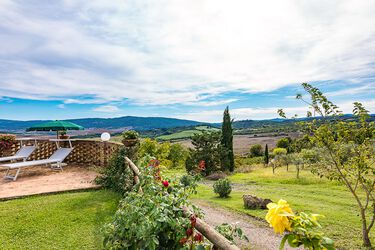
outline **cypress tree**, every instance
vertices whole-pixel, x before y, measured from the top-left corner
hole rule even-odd
[[[269,161],[269,157],[268,146],[266,143],[264,157],[264,161],[265,165],[268,165]]]
[[[231,172],[235,171],[234,170],[234,162],[233,141],[233,135],[232,122],[229,111],[229,107],[227,106],[224,112],[223,117],[222,130],[221,145],[223,149],[223,153],[222,157],[221,164],[223,170],[227,170],[227,169]]]

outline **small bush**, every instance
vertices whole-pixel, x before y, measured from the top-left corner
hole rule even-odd
[[[259,144],[254,144],[256,145],[251,146],[250,151],[250,155],[251,157],[255,157],[262,156],[263,154],[263,150],[261,145]]]
[[[133,184],[133,180],[134,174],[125,163],[125,157],[127,154],[126,148],[122,147],[113,155],[107,167],[102,170],[102,175],[97,177],[95,180],[96,184],[102,185],[103,187],[108,188],[112,190],[121,194],[124,194],[132,189]]]
[[[124,131],[122,134],[123,139],[138,139],[139,137],[139,136],[138,132],[137,132],[133,130],[126,130],[128,131]]]
[[[214,192],[220,196],[218,197],[224,198],[228,197],[232,190],[230,181],[227,179],[221,179],[217,181],[216,181],[213,186]]]

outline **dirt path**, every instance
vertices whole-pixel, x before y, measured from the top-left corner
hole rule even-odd
[[[265,223],[249,216],[238,214],[209,204],[209,203],[202,201],[194,200],[194,203],[200,207],[203,211],[205,215],[204,219],[209,225],[216,226],[225,223],[233,224],[236,223],[242,229],[244,233],[248,238],[250,242],[241,241],[235,243],[242,249],[263,250],[277,250],[281,241],[281,237],[273,233],[273,229],[269,228]],[[284,249],[293,249],[287,247]]]

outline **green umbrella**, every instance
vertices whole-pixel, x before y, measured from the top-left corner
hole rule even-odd
[[[55,120],[57,121],[52,121],[41,124],[35,125],[27,129],[26,131],[57,131],[57,136],[58,138],[58,133],[59,131],[74,130],[84,130],[84,128],[82,126],[75,124],[71,122],[65,121],[61,121]]]

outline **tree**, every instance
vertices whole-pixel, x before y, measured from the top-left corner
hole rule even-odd
[[[255,157],[262,156],[263,154],[263,150],[261,145],[259,144],[254,144],[256,145],[252,145],[250,148],[250,155],[251,157]]]
[[[172,166],[170,166],[174,168],[180,166],[185,162],[188,155],[188,151],[187,150],[184,146],[179,143],[175,143],[170,146],[170,150],[169,152],[168,159],[172,162]]]
[[[227,169],[231,172],[235,171],[234,170],[234,162],[233,141],[233,133],[232,122],[229,111],[229,107],[227,106],[225,110],[224,110],[222,127],[221,140],[221,145],[224,150],[221,161],[221,166],[223,170],[227,170]]]
[[[265,147],[264,158],[264,164],[267,165],[269,164],[269,156],[268,145],[267,143]]]
[[[287,150],[284,148],[275,148],[273,151],[274,158],[271,162],[273,173],[275,173],[275,169],[278,167],[281,167],[283,163],[283,159],[282,161],[283,156],[287,154]]]
[[[223,151],[220,142],[221,137],[219,132],[211,132],[203,131],[202,133],[196,134],[192,136],[192,142],[194,149],[189,149],[189,156],[187,159],[185,164],[187,172],[189,172],[197,168],[200,161],[205,161],[205,169],[202,174],[208,175],[220,169],[221,152]]]
[[[289,137],[284,137],[286,138],[281,138],[281,139],[277,141],[276,146],[278,148],[283,148],[287,149],[288,153],[291,151],[291,147],[292,139]]]
[[[355,102],[354,105],[353,114],[355,119],[350,121],[344,121],[339,119],[342,114],[338,107],[328,100],[320,90],[306,83],[301,84],[312,100],[306,101],[301,95],[297,95],[297,99],[301,100],[306,103],[321,117],[319,120],[315,119],[305,124],[306,135],[310,136],[315,146],[319,152],[319,156],[316,163],[312,164],[312,172],[322,177],[325,177],[331,180],[337,180],[343,183],[352,195],[357,204],[360,214],[362,225],[362,233],[363,245],[366,247],[371,247],[371,243],[369,234],[375,222],[375,198],[374,194],[375,184],[375,168],[374,164],[375,146],[374,140],[375,136],[375,123],[368,121],[369,116],[368,112],[361,103]],[[308,112],[307,116],[312,116],[312,112]],[[278,113],[285,115],[282,110]]]

